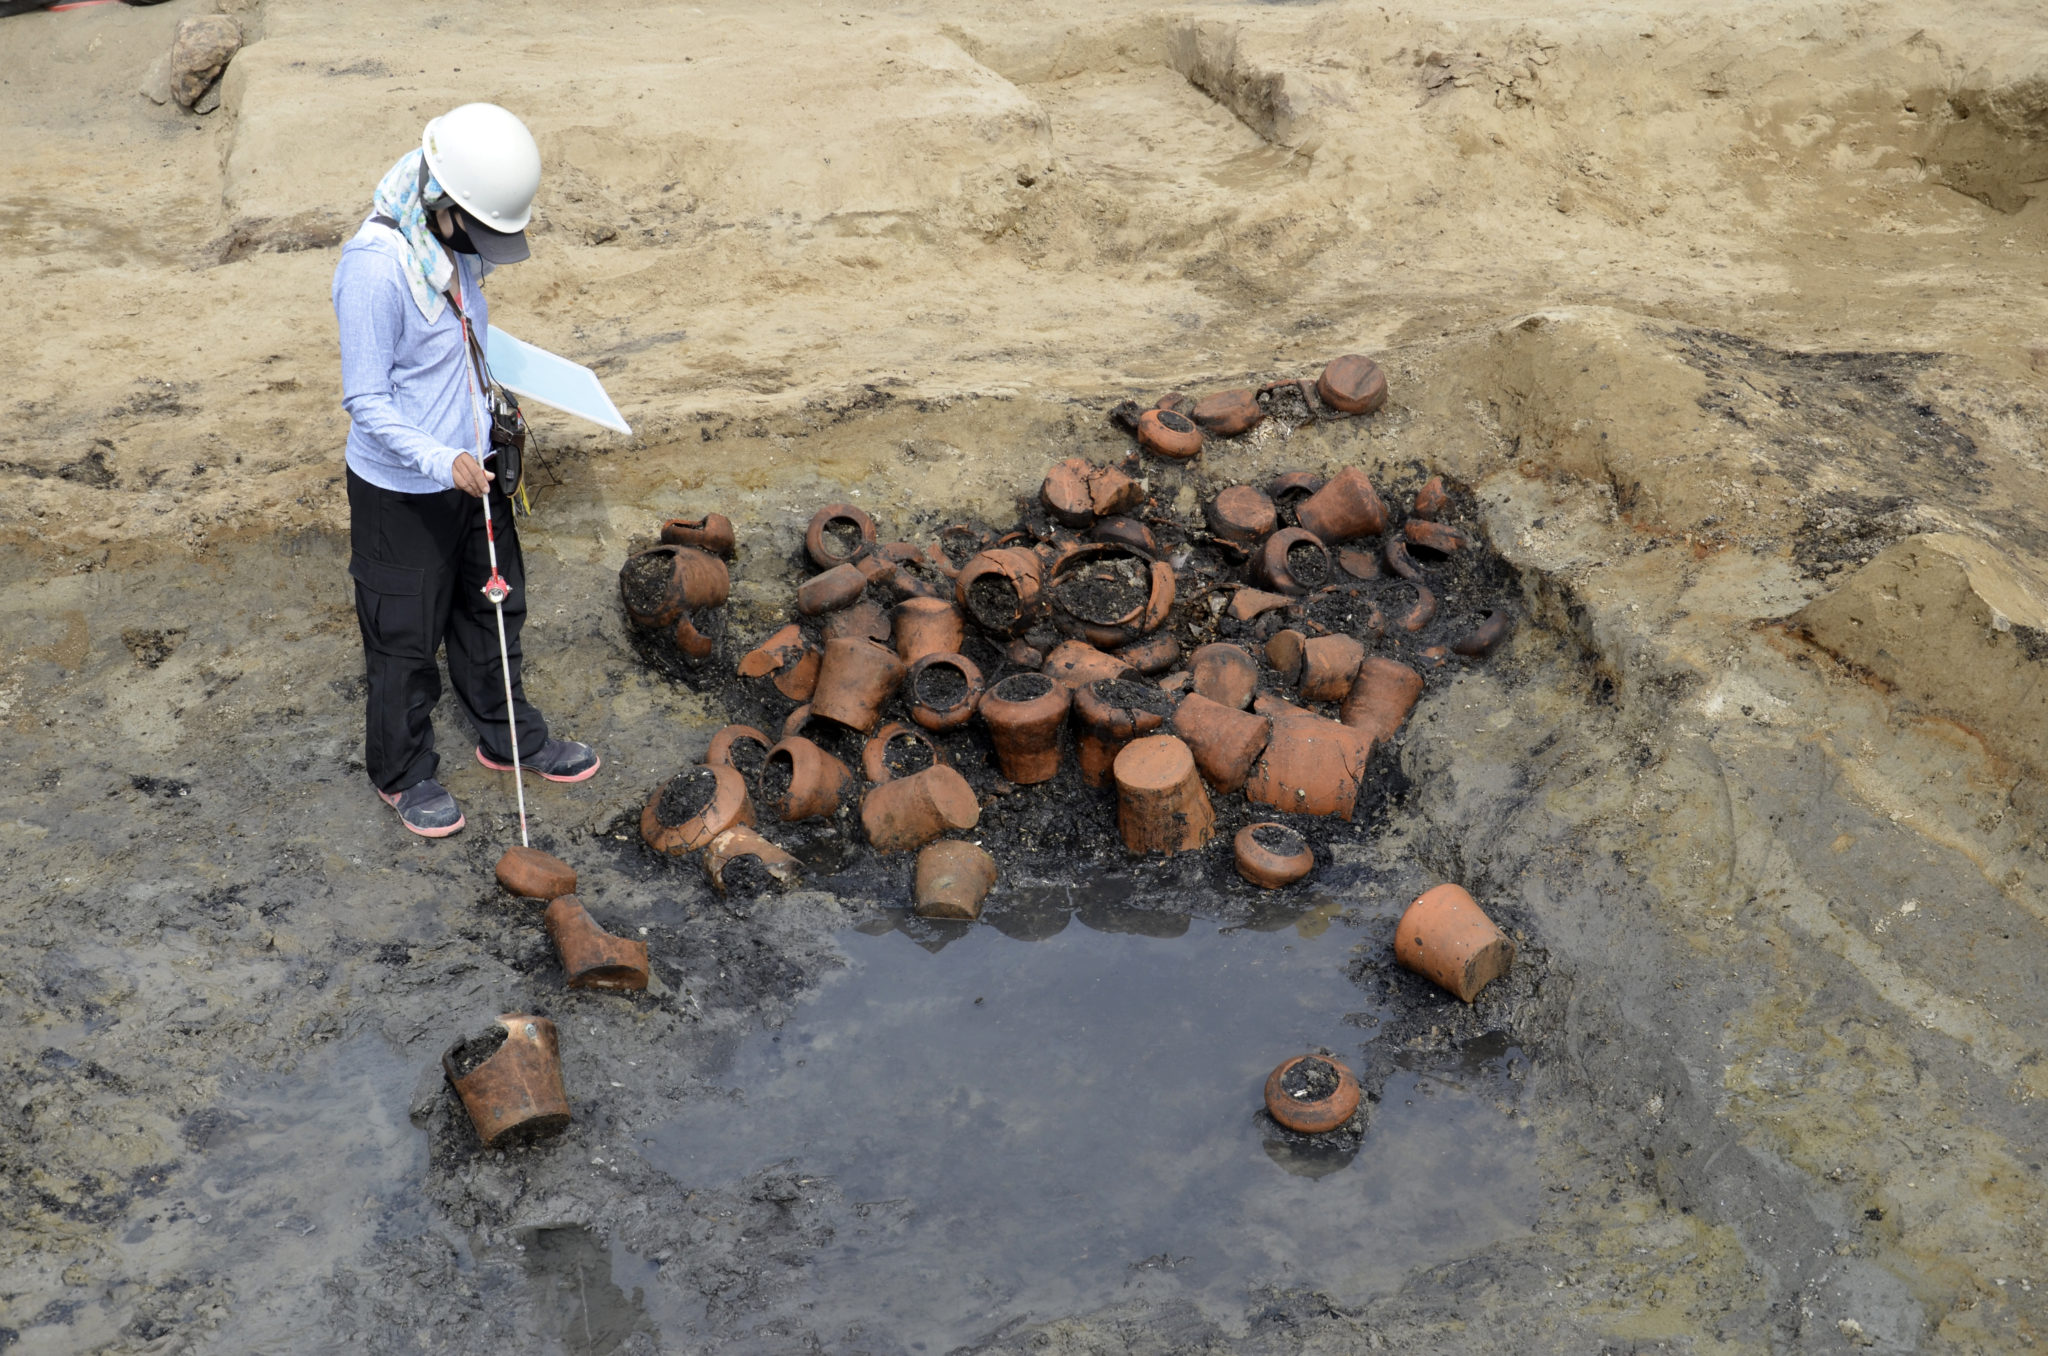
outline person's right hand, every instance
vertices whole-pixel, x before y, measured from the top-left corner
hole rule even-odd
[[[455,487],[479,498],[486,497],[490,487],[490,477],[481,465],[467,452],[458,455],[452,466],[452,476]]]

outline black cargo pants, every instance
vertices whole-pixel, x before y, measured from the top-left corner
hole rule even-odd
[[[449,679],[485,753],[497,762],[510,763],[504,681],[501,671],[494,608],[481,590],[490,570],[482,516],[485,503],[456,488],[428,494],[401,493],[374,486],[349,470],[346,481],[351,513],[351,561],[368,684],[365,753],[368,776],[380,791],[396,794],[437,773],[431,714],[442,693],[436,654],[445,642]],[[523,561],[509,502],[494,480],[488,501],[494,522],[500,572],[513,590],[503,606],[521,756],[536,756],[549,737],[545,719],[523,696],[520,633],[527,610]]]

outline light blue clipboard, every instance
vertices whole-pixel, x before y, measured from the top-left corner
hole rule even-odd
[[[628,436],[631,430],[593,372],[588,368],[520,340],[493,325],[488,327],[486,356],[492,378],[518,396],[528,398]]]

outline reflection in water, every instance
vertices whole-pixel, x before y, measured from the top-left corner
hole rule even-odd
[[[639,1289],[629,1298],[614,1280],[611,1254],[597,1235],[580,1226],[534,1229],[527,1239],[523,1256],[540,1333],[547,1343],[543,1350],[575,1356],[608,1356],[636,1331],[652,1329],[641,1309]]]
[[[1529,1132],[1498,1108],[1519,1098],[1504,1045],[1442,1075],[1396,1072],[1361,1144],[1267,1143],[1278,1132],[1259,1111],[1263,1080],[1280,1058],[1323,1045],[1356,1060],[1377,1001],[1344,977],[1354,948],[1371,940],[1314,897],[1295,907],[1296,931],[1233,930],[1114,898],[1120,884],[1085,894],[1014,891],[983,925],[937,930],[907,915],[845,941],[850,966],[826,980],[778,1031],[748,1038],[721,1079],[742,1100],[703,1099],[640,1146],[645,1159],[687,1187],[736,1182],[776,1162],[834,1179],[853,1213],[812,1264],[802,1303],[824,1313],[852,1309],[872,1315],[863,1336],[884,1345],[924,1341],[933,1352],[978,1339],[1007,1320],[1085,1311],[1130,1295],[1129,1286],[1162,1287],[1217,1312],[1240,1313],[1249,1286],[1311,1285],[1346,1303],[1392,1288],[1415,1269],[1467,1253],[1527,1227],[1537,1192]],[[663,1315],[663,1340],[690,1337]]]

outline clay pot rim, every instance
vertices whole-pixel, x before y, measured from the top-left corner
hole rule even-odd
[[[806,553],[821,572],[837,565],[854,563],[873,551],[876,540],[876,527],[871,516],[857,506],[847,503],[828,503],[813,515],[805,534]],[[841,520],[850,522],[860,531],[861,543],[852,554],[842,557],[834,555],[824,549],[824,530],[830,523]]]
[[[1312,845],[1297,829],[1278,821],[1267,820],[1250,823],[1238,831],[1233,840],[1233,849],[1239,872],[1257,886],[1268,889],[1278,888],[1302,880],[1314,869],[1315,859]],[[1295,851],[1284,853],[1273,850],[1258,842],[1256,834],[1263,829],[1276,829],[1292,836],[1299,846]]]
[[[906,691],[913,707],[921,707],[941,715],[949,714],[965,707],[971,711],[985,691],[984,679],[979,667],[965,655],[955,651],[942,651],[925,655],[910,665],[902,684],[902,690]],[[944,707],[932,707],[918,693],[918,684],[925,672],[936,666],[950,667],[961,673],[967,684],[967,691],[957,703]]]
[[[661,782],[650,797],[645,812],[658,831],[650,846],[667,855],[679,855],[701,849],[721,832],[742,822],[750,798],[744,777],[729,765],[698,764],[697,768],[707,768],[714,773],[715,789],[712,796],[698,812],[677,825],[662,825],[655,808],[674,777]],[[687,768],[674,776],[687,775],[696,768]],[[709,828],[714,822],[722,826],[715,830]]]
[[[943,751],[927,731],[916,725],[898,721],[891,721],[879,728],[863,747],[862,758],[862,772],[871,784],[880,785],[896,779],[886,764],[887,746],[899,737],[910,737],[923,743],[933,756],[932,766],[948,765]]]
[[[1027,670],[1004,676],[986,689],[983,695],[983,707],[992,702],[1004,707],[1030,707],[1049,700],[1057,700],[1064,689],[1063,685],[1050,676],[1037,671]],[[1034,680],[1045,682],[1047,689],[1027,697],[1002,696],[1002,689],[1014,683]]]
[[[1356,1112],[1361,1096],[1355,1076],[1346,1064],[1333,1056],[1309,1053],[1290,1058],[1274,1069],[1266,1082],[1264,1094],[1268,1112],[1278,1124],[1297,1133],[1310,1134],[1326,1133],[1346,1123]],[[1300,1101],[1287,1096],[1283,1086],[1284,1075],[1307,1059],[1316,1059],[1333,1067],[1338,1073],[1338,1086],[1328,1097],[1310,1101]]]
[[[731,767],[730,757],[731,745],[743,739],[751,739],[761,744],[764,750],[772,748],[777,741],[772,740],[762,731],[753,726],[740,723],[731,723],[715,731],[709,744],[702,765]]]

